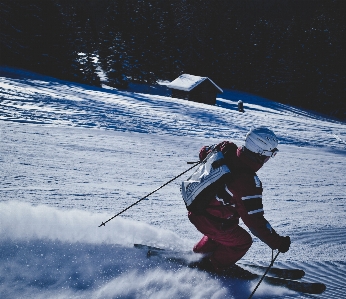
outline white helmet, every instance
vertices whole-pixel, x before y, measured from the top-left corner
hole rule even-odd
[[[267,128],[263,127],[257,127],[259,128],[254,128],[249,131],[246,136],[245,141],[245,147],[252,152],[269,157],[274,157],[278,151],[277,147],[278,145],[278,140],[274,132]]]

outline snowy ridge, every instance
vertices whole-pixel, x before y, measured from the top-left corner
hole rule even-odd
[[[131,93],[87,87],[80,85],[57,81],[53,82],[39,79],[12,79],[3,77],[0,82],[2,98],[1,105],[2,114],[0,119],[6,120],[94,128],[100,128],[121,131],[181,136],[186,135],[193,137],[227,139],[231,138],[242,140],[247,130],[253,126],[265,124],[276,132],[280,138],[280,143],[309,146],[325,146],[345,149],[345,123],[327,119],[323,117],[261,98],[236,92],[225,92],[222,97],[217,99],[217,106],[210,106],[167,97],[153,96],[146,94]],[[239,99],[243,100],[245,107],[246,113],[242,114],[237,112],[236,106]],[[19,75],[11,69],[3,68],[0,71],[14,77]]]
[[[0,222],[0,298],[6,298],[247,298],[256,284],[237,280],[221,281],[195,270],[180,268],[166,262],[147,258],[145,253],[131,247],[135,243],[139,243],[185,251],[190,249],[201,236],[187,220],[185,207],[179,192],[180,180],[175,181],[99,229],[99,224],[188,168],[187,161],[195,161],[200,146],[230,139],[240,145],[247,130],[256,125],[267,125],[277,133],[280,139],[279,154],[257,173],[264,186],[264,207],[266,217],[278,233],[292,236],[292,246],[290,251],[279,256],[276,266],[305,269],[307,281],[326,283],[326,293],[313,298],[342,299],[346,297],[344,278],[346,274],[345,253],[346,236],[345,185],[345,123],[247,94],[225,91],[215,107],[166,97],[90,87],[62,81],[15,69],[0,67],[0,74]],[[262,283],[254,298],[312,298],[312,297]],[[244,262],[266,265],[270,262],[271,250],[254,237],[254,244],[244,258]],[[238,99],[243,99],[245,113],[238,113],[236,107]]]

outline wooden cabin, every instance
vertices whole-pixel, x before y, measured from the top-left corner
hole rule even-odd
[[[171,97],[173,97],[206,104],[215,105],[216,101],[216,97],[218,93],[222,93],[223,90],[215,84],[212,80],[207,77],[203,77],[187,74],[183,74],[167,85],[172,91]]]

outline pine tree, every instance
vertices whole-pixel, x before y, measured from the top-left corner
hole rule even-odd
[[[118,3],[111,3],[107,9],[106,19],[100,37],[100,44],[99,51],[100,63],[107,77],[109,85],[118,88],[125,89],[128,85],[128,70],[129,64],[128,64],[126,43],[123,37],[123,33],[121,31],[121,26],[123,18],[122,13],[122,2]]]
[[[80,31],[78,35],[80,39],[79,48],[78,46],[79,54],[78,52],[79,58],[79,63],[81,74],[81,81],[86,84],[97,86],[101,86],[101,82],[99,77],[97,74],[96,66],[97,54],[96,41],[95,43],[96,38],[93,33],[90,18],[87,18],[82,25]]]
[[[345,105],[343,104],[346,92],[346,89],[343,83],[346,78],[345,72],[346,64],[346,59],[344,51],[346,46],[346,26],[344,20],[344,16],[346,12],[346,8],[342,1],[331,1],[328,4],[323,2],[318,6],[307,33],[307,51],[306,60],[309,64],[306,66],[308,71],[306,85],[310,87],[307,94],[306,102],[309,107],[313,106],[322,112],[329,113],[341,117],[345,117],[346,109],[342,110]]]

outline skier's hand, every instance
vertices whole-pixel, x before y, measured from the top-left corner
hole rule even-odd
[[[281,244],[278,249],[281,253],[284,253],[288,251],[290,247],[291,241],[289,236],[285,236],[287,237],[282,237],[281,236],[282,240]]]
[[[207,156],[210,153],[211,149],[212,151],[214,147],[213,145],[211,146],[203,146],[201,150],[200,149],[199,157],[200,161],[203,161]]]

